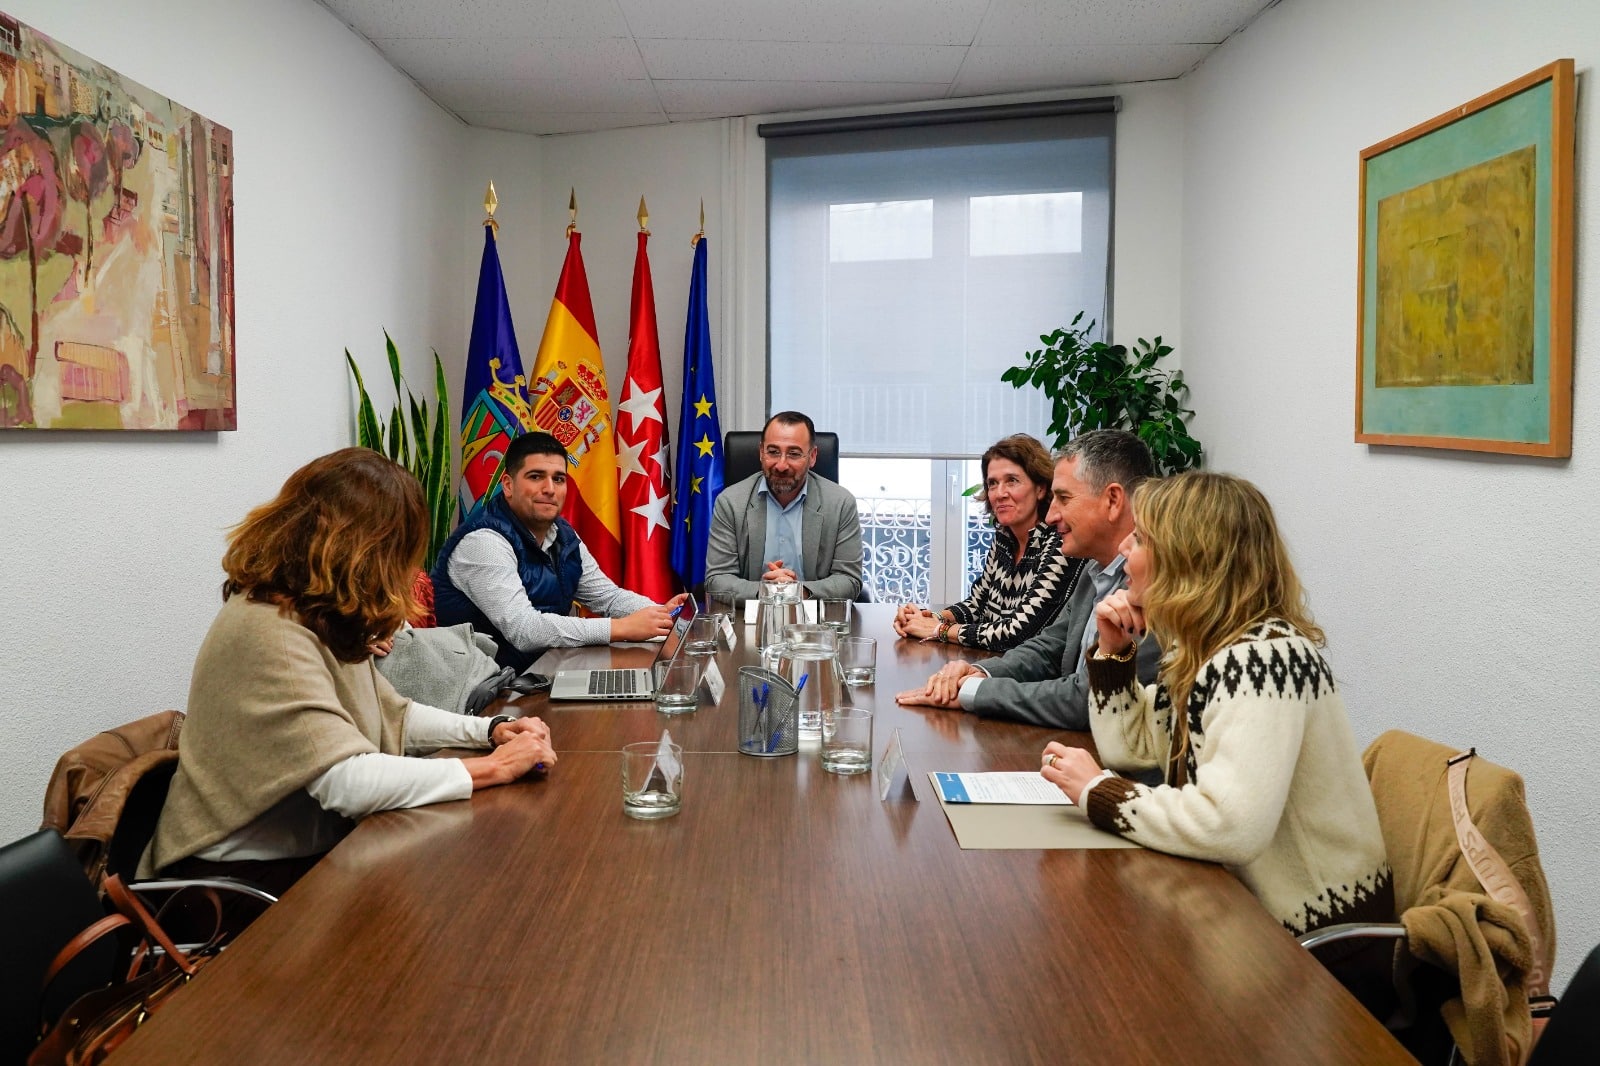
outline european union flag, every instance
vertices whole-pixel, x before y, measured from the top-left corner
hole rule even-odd
[[[717,411],[707,298],[707,240],[702,236],[696,241],[684,346],[683,392],[674,476],[672,567],[685,588],[697,587],[704,583],[706,553],[714,500],[723,488],[724,477],[721,429]]]
[[[480,501],[496,493],[503,455],[511,440],[533,425],[518,346],[512,322],[492,225],[486,223],[484,247],[464,380],[461,431],[461,477],[457,502],[464,518]]]

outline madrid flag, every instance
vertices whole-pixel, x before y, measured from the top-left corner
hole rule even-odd
[[[615,582],[621,579],[620,533],[613,417],[589,290],[580,249],[581,234],[571,228],[568,248],[528,388],[534,426],[555,436],[568,451],[570,473],[564,516],[573,526],[603,572]]]
[[[673,596],[674,581],[670,565],[670,546],[668,450],[660,352],[651,275],[647,253],[648,231],[639,232],[631,298],[628,367],[616,426],[618,495],[620,499],[624,587],[660,603]]]

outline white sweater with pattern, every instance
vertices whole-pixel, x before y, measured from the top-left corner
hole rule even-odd
[[[1223,864],[1245,883],[1274,917],[1295,935],[1347,920],[1394,921],[1392,886],[1376,809],[1347,716],[1328,665],[1314,645],[1285,622],[1269,618],[1214,655],[1200,671],[1187,702],[1190,742],[1185,759],[1165,770],[1167,783],[1153,788],[1110,776],[1087,791],[1087,814],[1096,825],[1159,851]],[[1103,763],[1114,769],[1166,767],[1174,747],[1173,710],[1164,685],[1139,686],[1131,664],[1089,656],[1090,726]]]

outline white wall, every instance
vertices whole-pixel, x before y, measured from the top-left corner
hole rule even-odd
[[[59,753],[96,731],[166,707],[184,707],[195,652],[219,604],[224,529],[274,493],[287,473],[311,457],[354,442],[343,348],[351,347],[380,403],[387,406],[382,329],[391,331],[416,382],[431,383],[430,346],[444,354],[465,347],[463,228],[472,222],[453,202],[470,182],[455,173],[464,128],[421,95],[371,48],[310,0],[144,0],[136,6],[51,0],[8,0],[6,12],[77,50],[233,129],[236,149],[236,267],[239,430],[231,433],[154,434],[13,432],[0,435],[0,544],[6,549],[0,592],[0,721],[0,841],[37,829],[46,779]]]
[[[1600,526],[1600,380],[1588,367],[1600,354],[1600,319],[1591,290],[1600,264],[1600,184],[1591,149],[1600,133],[1591,82],[1600,39],[1600,7],[1586,0],[1536,0],[1513,8],[1493,0],[1286,0],[1214,54],[1184,84],[1186,91],[1182,290],[1185,368],[1211,466],[1253,478],[1273,500],[1330,641],[1330,655],[1362,742],[1393,726],[1466,747],[1523,773],[1556,906],[1561,984],[1600,938],[1600,865],[1594,811],[1600,749],[1593,723],[1600,693],[1592,646],[1600,615],[1593,531]],[[1573,459],[1534,460],[1356,445],[1353,436],[1359,151],[1564,55],[1576,58],[1581,83],[1578,122],[1577,303]]]
[[[628,351],[630,298],[637,245],[639,200],[644,196],[649,214],[649,257],[656,304],[668,424],[675,448],[681,390],[683,349],[693,251],[690,241],[699,227],[700,202],[705,202],[708,248],[708,299],[720,402],[726,367],[736,356],[724,344],[720,284],[733,251],[723,213],[723,175],[726,164],[727,121],[706,121],[543,138],[544,153],[538,179],[542,210],[540,297],[526,312],[513,309],[530,320],[523,355],[530,370],[565,255],[569,194],[576,189],[581,245],[608,381],[615,401],[622,396]]]

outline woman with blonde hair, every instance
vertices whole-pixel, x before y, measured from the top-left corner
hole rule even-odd
[[[428,523],[421,487],[411,474],[374,450],[350,448],[313,460],[290,476],[275,500],[255,509],[231,531],[224,559],[223,607],[209,629],[194,666],[179,763],[140,873],[236,874],[281,891],[350,830],[354,820],[378,811],[466,798],[476,789],[510,782],[556,759],[547,728],[538,718],[469,718],[417,703],[398,694],[372,663],[372,646],[388,640],[415,611],[413,577],[426,547]],[[495,749],[480,758],[427,760],[406,757],[446,747]]]
[[[974,583],[967,598],[940,612],[907,604],[900,607],[893,622],[896,632],[903,637],[957,644],[993,651],[1004,651],[1032,638],[1053,620],[1073,590],[1085,561],[1061,555],[1061,533],[1043,521],[1049,509],[1054,464],[1041,442],[1026,434],[1013,434],[992,445],[982,456],[983,506],[997,529],[981,575]]]
[[[1310,612],[1267,501],[1251,483],[1220,473],[1190,472],[1143,484],[1133,495],[1135,530],[1123,544],[1128,584],[1096,607],[1097,643],[1088,656],[1091,730],[1105,764],[1122,769],[1162,768],[1165,782],[1151,788],[1103,770],[1085,750],[1051,742],[1044,750],[1042,774],[1082,807],[1095,825],[1154,849],[1223,864],[1244,882],[1279,923],[1296,936],[1339,921],[1394,920],[1391,876],[1371,792],[1333,674],[1319,650],[1325,640]],[[1156,685],[1141,686],[1134,676],[1133,651],[1148,626],[1165,653]]]

